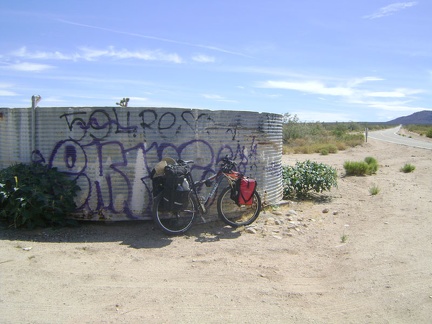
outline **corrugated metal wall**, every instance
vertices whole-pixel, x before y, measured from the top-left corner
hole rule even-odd
[[[234,156],[241,172],[258,180],[258,190],[264,202],[270,205],[282,199],[282,116],[277,114],[233,111],[218,111],[171,108],[76,107],[72,108],[35,108],[35,148],[32,153],[32,109],[0,109],[0,167],[4,168],[14,162],[38,161],[57,168],[78,179],[81,190],[76,201],[79,206],[76,217],[92,220],[126,220],[151,218],[151,183],[149,174],[156,163],[166,156],[195,161],[193,172],[195,179],[206,177],[218,169],[217,161],[226,155]],[[209,218],[216,216],[215,205],[210,210]]]

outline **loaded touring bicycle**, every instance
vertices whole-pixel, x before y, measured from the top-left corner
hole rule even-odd
[[[217,212],[222,221],[235,228],[253,223],[259,215],[261,210],[261,199],[256,189],[257,183],[236,170],[236,163],[227,157],[221,160],[220,168],[214,175],[199,181],[194,181],[190,170],[195,161],[176,160],[169,158],[165,158],[156,165],[152,172],[153,196],[152,216],[155,222],[162,231],[172,235],[185,233],[192,225],[196,216],[206,214],[210,204],[214,199],[218,189],[222,184],[223,180],[227,180],[228,186],[222,189],[217,199]],[[200,196],[200,188],[204,185],[211,189],[207,196]]]

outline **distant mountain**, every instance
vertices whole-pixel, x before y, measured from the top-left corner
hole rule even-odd
[[[389,124],[401,124],[405,125],[412,124],[431,124],[432,126],[432,111],[427,110],[414,113],[408,116],[403,116],[387,122]]]

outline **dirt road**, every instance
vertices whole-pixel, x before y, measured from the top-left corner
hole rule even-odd
[[[87,224],[73,229],[21,231],[0,229],[0,323],[432,323],[432,151],[378,142],[371,139],[366,145],[331,155],[284,155],[284,163],[291,164],[308,159],[332,165],[339,171],[338,188],[331,191],[318,203],[292,203],[269,210],[261,215],[254,228],[234,231],[219,222],[195,226],[187,236],[170,238],[155,230],[151,222],[103,224]],[[367,156],[374,156],[381,166],[376,175],[364,177],[343,177],[343,162],[349,160],[362,161]],[[407,162],[417,167],[413,173],[405,174],[399,170]],[[368,190],[374,185],[380,188],[379,195],[372,196]]]

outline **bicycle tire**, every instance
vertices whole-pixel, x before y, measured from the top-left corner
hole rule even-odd
[[[250,205],[238,205],[231,197],[231,187],[229,186],[222,191],[218,198],[217,204],[217,208],[219,216],[223,222],[232,227],[236,228],[242,226],[249,225],[255,221],[259,215],[261,210],[261,200],[260,196],[258,192],[254,192],[253,199],[253,203]]]
[[[177,235],[182,234],[189,230],[193,223],[197,211],[195,207],[196,205],[191,192],[189,195],[189,203],[187,207],[183,209],[176,211],[171,211],[164,208],[163,203],[163,193],[161,193],[155,197],[153,201],[152,212],[153,220],[161,230],[167,234],[172,235]]]

